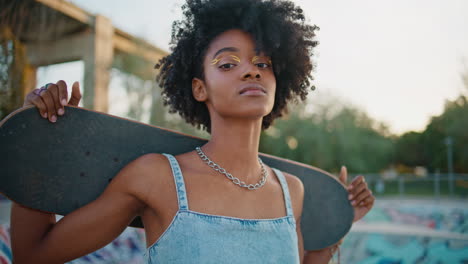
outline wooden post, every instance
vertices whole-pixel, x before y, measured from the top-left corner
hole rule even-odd
[[[21,88],[22,90],[21,95],[23,98],[30,92],[36,88],[40,88],[35,86],[37,86],[37,75],[36,77],[37,71],[37,67],[33,65],[27,64],[24,69],[23,71],[24,81],[23,85]]]
[[[94,31],[90,38],[83,58],[85,71],[84,76],[83,104],[85,108],[93,109],[98,111],[107,112],[108,110],[108,87],[110,76],[110,72],[114,52],[113,49],[113,41],[114,29],[109,19],[98,14],[95,18]]]

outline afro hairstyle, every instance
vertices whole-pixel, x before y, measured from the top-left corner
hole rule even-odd
[[[196,101],[192,94],[192,78],[198,78],[204,81],[203,64],[204,57],[211,41],[223,32],[232,29],[238,29],[248,33],[252,36],[258,53],[260,51],[271,57],[273,70],[276,80],[275,102],[272,111],[262,119],[262,129],[268,128],[276,118],[281,117],[286,110],[288,101],[300,99],[305,100],[309,89],[316,89],[310,83],[313,78],[311,74],[314,66],[311,60],[313,49],[319,43],[314,39],[317,26],[306,24],[303,10],[290,1],[272,0],[188,0],[182,7],[184,19],[173,23],[171,40],[170,45],[171,53],[159,61],[155,68],[160,70],[156,80],[162,89],[163,102],[170,107],[169,111],[173,113],[178,112],[183,119],[195,126],[210,131],[210,116],[205,103]]]

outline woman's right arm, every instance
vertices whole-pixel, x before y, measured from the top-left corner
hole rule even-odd
[[[132,162],[122,169],[103,192],[96,200],[69,214],[56,223],[54,215],[26,208],[16,204],[12,207],[11,222],[11,235],[14,263],[18,264],[25,263],[45,263],[49,264],[66,262],[92,252],[106,245],[119,235],[127,226],[143,209],[145,205],[147,189],[143,176],[147,167],[148,161],[145,155]]]

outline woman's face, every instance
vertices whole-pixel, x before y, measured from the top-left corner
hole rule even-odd
[[[194,79],[193,84],[193,88],[195,98],[206,103],[211,115],[213,115],[213,111],[222,116],[227,117],[236,117],[258,119],[269,114],[273,108],[276,83],[270,58],[261,53],[257,54],[255,50],[255,43],[249,34],[242,31],[233,29],[222,33],[211,42],[208,49],[203,62],[205,80]],[[203,96],[199,96],[201,91]]]

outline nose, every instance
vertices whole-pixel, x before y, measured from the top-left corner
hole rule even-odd
[[[255,65],[249,65],[245,72],[243,73],[242,78],[243,80],[254,79],[261,79],[261,74],[257,66]]]

